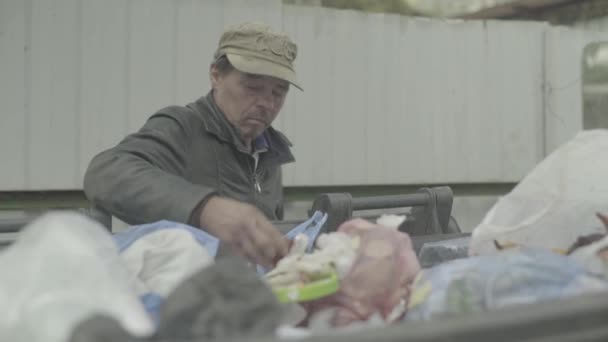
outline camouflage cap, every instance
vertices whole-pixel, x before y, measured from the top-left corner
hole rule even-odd
[[[221,36],[218,47],[214,55],[215,60],[225,55],[233,66],[238,70],[242,72],[270,76],[285,80],[292,84],[299,89],[303,90],[297,81],[293,63],[297,54],[297,46],[287,35],[275,32],[267,25],[259,23],[244,23],[239,25],[228,28]]]

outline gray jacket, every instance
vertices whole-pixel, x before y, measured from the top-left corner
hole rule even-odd
[[[210,195],[216,194],[256,205],[270,220],[282,219],[282,188],[281,165],[295,160],[289,149],[291,144],[284,135],[270,127],[263,133],[270,148],[260,155],[256,170],[254,159],[240,139],[235,129],[220,111],[210,93],[185,107],[173,106],[161,110],[151,116],[143,127],[136,133],[128,136],[116,146],[99,154],[91,162],[84,178],[84,191],[90,201],[113,215],[130,224],[139,224],[165,219],[198,225],[198,213]]]

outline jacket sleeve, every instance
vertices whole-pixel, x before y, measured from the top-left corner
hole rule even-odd
[[[189,224],[193,211],[198,208],[202,202],[215,193],[214,189],[189,182],[185,177],[187,172],[190,148],[191,127],[174,115],[157,113],[149,119],[140,131],[127,137],[116,146],[99,154],[92,159],[84,178],[84,190],[87,197],[93,203],[129,224],[147,223],[165,219]]]

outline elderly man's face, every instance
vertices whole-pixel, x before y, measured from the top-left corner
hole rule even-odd
[[[282,107],[289,88],[289,82],[268,76],[263,76],[244,73],[234,69],[222,74],[216,68],[212,66],[210,75],[215,99],[218,106],[226,116],[229,122],[237,128],[246,144],[250,147],[251,141],[261,134],[274,121]]]

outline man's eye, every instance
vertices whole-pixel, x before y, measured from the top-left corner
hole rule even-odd
[[[253,91],[258,91],[262,88],[261,87],[253,85],[248,85],[246,86],[248,90]]]

